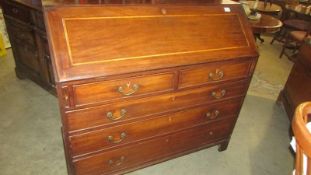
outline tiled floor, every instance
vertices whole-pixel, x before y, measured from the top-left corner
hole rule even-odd
[[[279,106],[275,104],[275,98],[285,82],[292,64],[286,58],[278,59],[279,50],[279,46],[276,44],[272,46],[268,43],[269,38],[266,38],[267,42],[262,45],[259,44],[259,50],[261,54],[250,89],[245,101],[238,121],[228,148],[226,151],[219,153],[215,147],[201,151],[130,173],[130,175],[158,175],[162,174],[169,175],[267,175],[290,174],[293,163],[293,158],[289,149],[289,140],[288,132],[289,122],[283,109]],[[60,117],[58,111],[57,99],[30,81],[16,79],[14,72],[14,63],[10,51],[8,57],[4,58],[0,58],[0,175],[66,175],[66,169],[60,132]]]

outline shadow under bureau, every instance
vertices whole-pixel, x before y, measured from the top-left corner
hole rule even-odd
[[[167,4],[137,5],[69,6],[54,6],[45,8],[46,25],[53,66],[56,74],[55,79],[62,118],[62,131],[69,175],[97,175],[120,174],[128,172],[173,158],[205,148],[218,145],[220,151],[226,149],[251,79],[258,56],[252,33],[240,5],[204,4],[199,5],[187,4]]]

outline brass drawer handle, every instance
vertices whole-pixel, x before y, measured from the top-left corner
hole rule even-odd
[[[139,90],[139,85],[137,84],[132,84],[131,86],[131,83],[127,83],[126,85],[120,86],[118,88],[118,92],[125,96],[129,96],[135,93]]]
[[[215,72],[210,72],[209,75],[209,79],[213,81],[217,81],[223,79],[224,75],[224,72],[222,70],[218,69],[216,69]]]
[[[120,158],[116,160],[111,160],[113,159],[108,160],[108,164],[111,166],[119,166],[124,162],[125,158],[125,156],[121,156]]]
[[[64,100],[67,102],[69,99],[69,95],[67,94],[64,95]]]
[[[212,92],[212,96],[217,99],[219,99],[225,96],[226,92],[227,91],[223,89],[223,90],[214,91]]]
[[[209,131],[209,135],[211,136],[215,134],[214,133],[213,131]]]
[[[126,113],[127,113],[126,109],[121,109],[120,111],[120,115],[118,116],[114,116],[113,112],[107,112],[106,116],[108,116],[106,117],[112,121],[116,121],[122,119],[124,116],[125,118]]]
[[[162,15],[166,15],[167,14],[167,10],[164,8],[162,8],[161,11]]]
[[[108,136],[107,138],[110,143],[116,143],[114,144],[122,142],[126,137],[128,135],[124,132],[123,131],[120,135],[120,138],[119,139],[115,139],[114,136]]]
[[[218,117],[220,113],[219,110],[213,110],[212,112],[208,112],[206,113],[206,117],[210,119],[214,119]]]

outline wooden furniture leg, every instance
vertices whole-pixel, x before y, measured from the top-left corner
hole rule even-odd
[[[265,42],[264,41],[263,37],[262,39],[260,33],[254,33],[255,40],[257,41],[257,39],[260,40],[261,43]]]

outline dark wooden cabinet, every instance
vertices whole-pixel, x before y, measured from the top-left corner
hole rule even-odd
[[[44,24],[43,13],[40,8],[35,8],[26,4],[22,3],[18,1],[8,0],[0,0],[1,4],[9,37],[11,44],[16,66],[15,70],[18,77],[22,79],[27,78],[31,79],[42,87],[54,94],[56,93],[54,78],[46,36],[46,33]]]
[[[299,104],[300,104],[307,101],[311,101],[311,48],[310,44],[306,44],[301,47],[301,48],[298,54],[297,59],[291,71],[287,81],[284,88],[281,92],[279,96],[278,100],[280,103],[281,101],[284,106],[288,116],[291,121],[296,108]]]
[[[52,6],[45,9],[47,29],[56,84],[62,119],[62,131],[69,175],[105,175],[125,173],[205,148],[218,145],[221,152],[226,149],[250,82],[258,57],[254,39],[243,10],[240,5],[202,4],[157,4],[151,5],[134,4],[128,5],[110,5],[98,6],[94,5]],[[229,12],[225,11],[224,7],[228,8]]]

